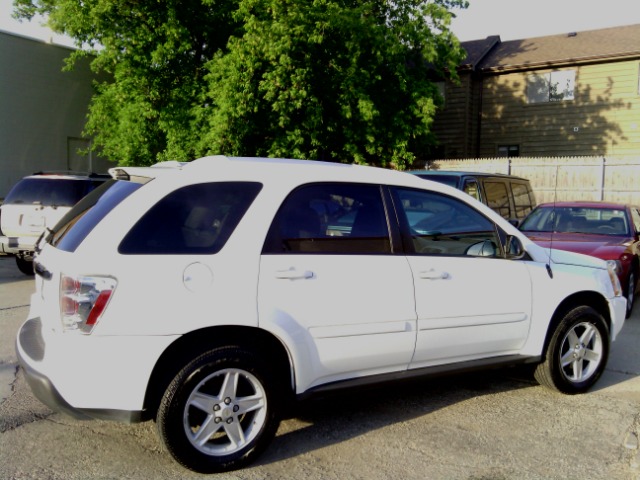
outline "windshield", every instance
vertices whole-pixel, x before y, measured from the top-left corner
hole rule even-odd
[[[588,207],[557,207],[549,206],[536,208],[522,224],[520,230],[528,232],[547,232],[562,233],[560,232],[605,235],[627,235],[629,231],[629,224],[625,210],[619,209]]]
[[[17,204],[51,206],[72,206],[88,193],[93,186],[92,182],[84,180],[41,178],[25,178],[16,184],[10,191],[5,200],[4,204]]]

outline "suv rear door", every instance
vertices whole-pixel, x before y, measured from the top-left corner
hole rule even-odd
[[[394,251],[398,244],[398,234],[390,232],[382,189],[375,184],[318,183],[301,186],[286,198],[272,224],[261,258],[258,298],[260,323],[290,344],[297,345],[292,351],[295,360],[298,391],[303,391],[320,384],[364,375],[406,370],[414,351],[416,318],[412,275],[405,256]]]

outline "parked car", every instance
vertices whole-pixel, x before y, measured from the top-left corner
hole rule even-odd
[[[529,214],[536,205],[535,195],[528,179],[510,175],[476,172],[431,170],[414,170],[409,172],[422,178],[445,184],[463,191],[479,201],[487,205],[502,216],[517,225],[525,216]]]
[[[67,173],[37,173],[22,179],[12,187],[0,208],[0,252],[15,256],[17,265],[20,271],[28,275],[33,275],[33,266],[32,261],[36,241],[47,228],[51,228],[83,197],[98,185],[109,179],[110,175]]]
[[[20,364],[35,395],[49,407],[78,417],[138,421],[155,419],[165,448],[180,464],[200,472],[225,471],[245,466],[267,447],[293,400],[331,390],[426,375],[522,363],[535,364],[537,381],[557,391],[571,394],[587,391],[604,371],[611,343],[623,327],[626,304],[612,266],[600,259],[567,252],[548,253],[489,208],[456,189],[402,173],[378,168],[307,161],[210,157],[183,164],[146,168],[118,168],[111,171],[116,178],[86,196],[39,243],[35,261],[36,285],[28,318],[19,331],[16,344]]]
[[[590,255],[606,260],[614,266],[627,299],[627,316],[630,315],[636,296],[638,286],[640,258],[640,208],[625,204],[606,202],[564,202],[540,204],[523,222],[520,228],[529,238],[543,247],[569,251]]]

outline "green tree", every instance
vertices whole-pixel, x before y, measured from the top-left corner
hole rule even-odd
[[[86,133],[92,134],[100,153],[123,164],[146,164],[169,158],[184,160],[211,153],[309,158],[404,167],[425,153],[434,142],[430,127],[439,99],[432,75],[454,75],[464,52],[449,28],[453,8],[466,8],[466,0],[197,0],[158,2],[102,0],[14,0],[18,17],[27,18],[36,13],[48,14],[53,28],[92,48],[74,55],[95,54],[94,69],[110,73],[110,79],[99,84],[90,109]]]

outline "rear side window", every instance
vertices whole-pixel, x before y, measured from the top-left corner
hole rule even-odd
[[[506,183],[505,182],[485,181],[484,184],[484,188],[486,195],[487,205],[502,216],[506,218],[511,217],[509,196]]]
[[[152,207],[133,227],[125,237],[119,247],[119,253],[124,254],[212,254],[220,251],[243,216],[262,188],[261,183],[247,182],[213,182],[186,186],[169,194]]]
[[[533,198],[533,194],[526,184],[514,182],[511,183],[516,211],[516,218],[523,218],[530,213],[535,205],[535,199]]]
[[[5,199],[5,204],[17,204],[51,206],[59,206],[70,207],[74,205],[91,190],[94,188],[93,183],[87,180],[59,179],[52,179],[51,178],[27,178],[23,179],[14,186]]]
[[[341,183],[323,183],[303,186],[292,192],[283,203],[273,223],[262,253],[345,254],[382,254],[391,253],[391,246],[388,225],[380,187],[376,185]]]

